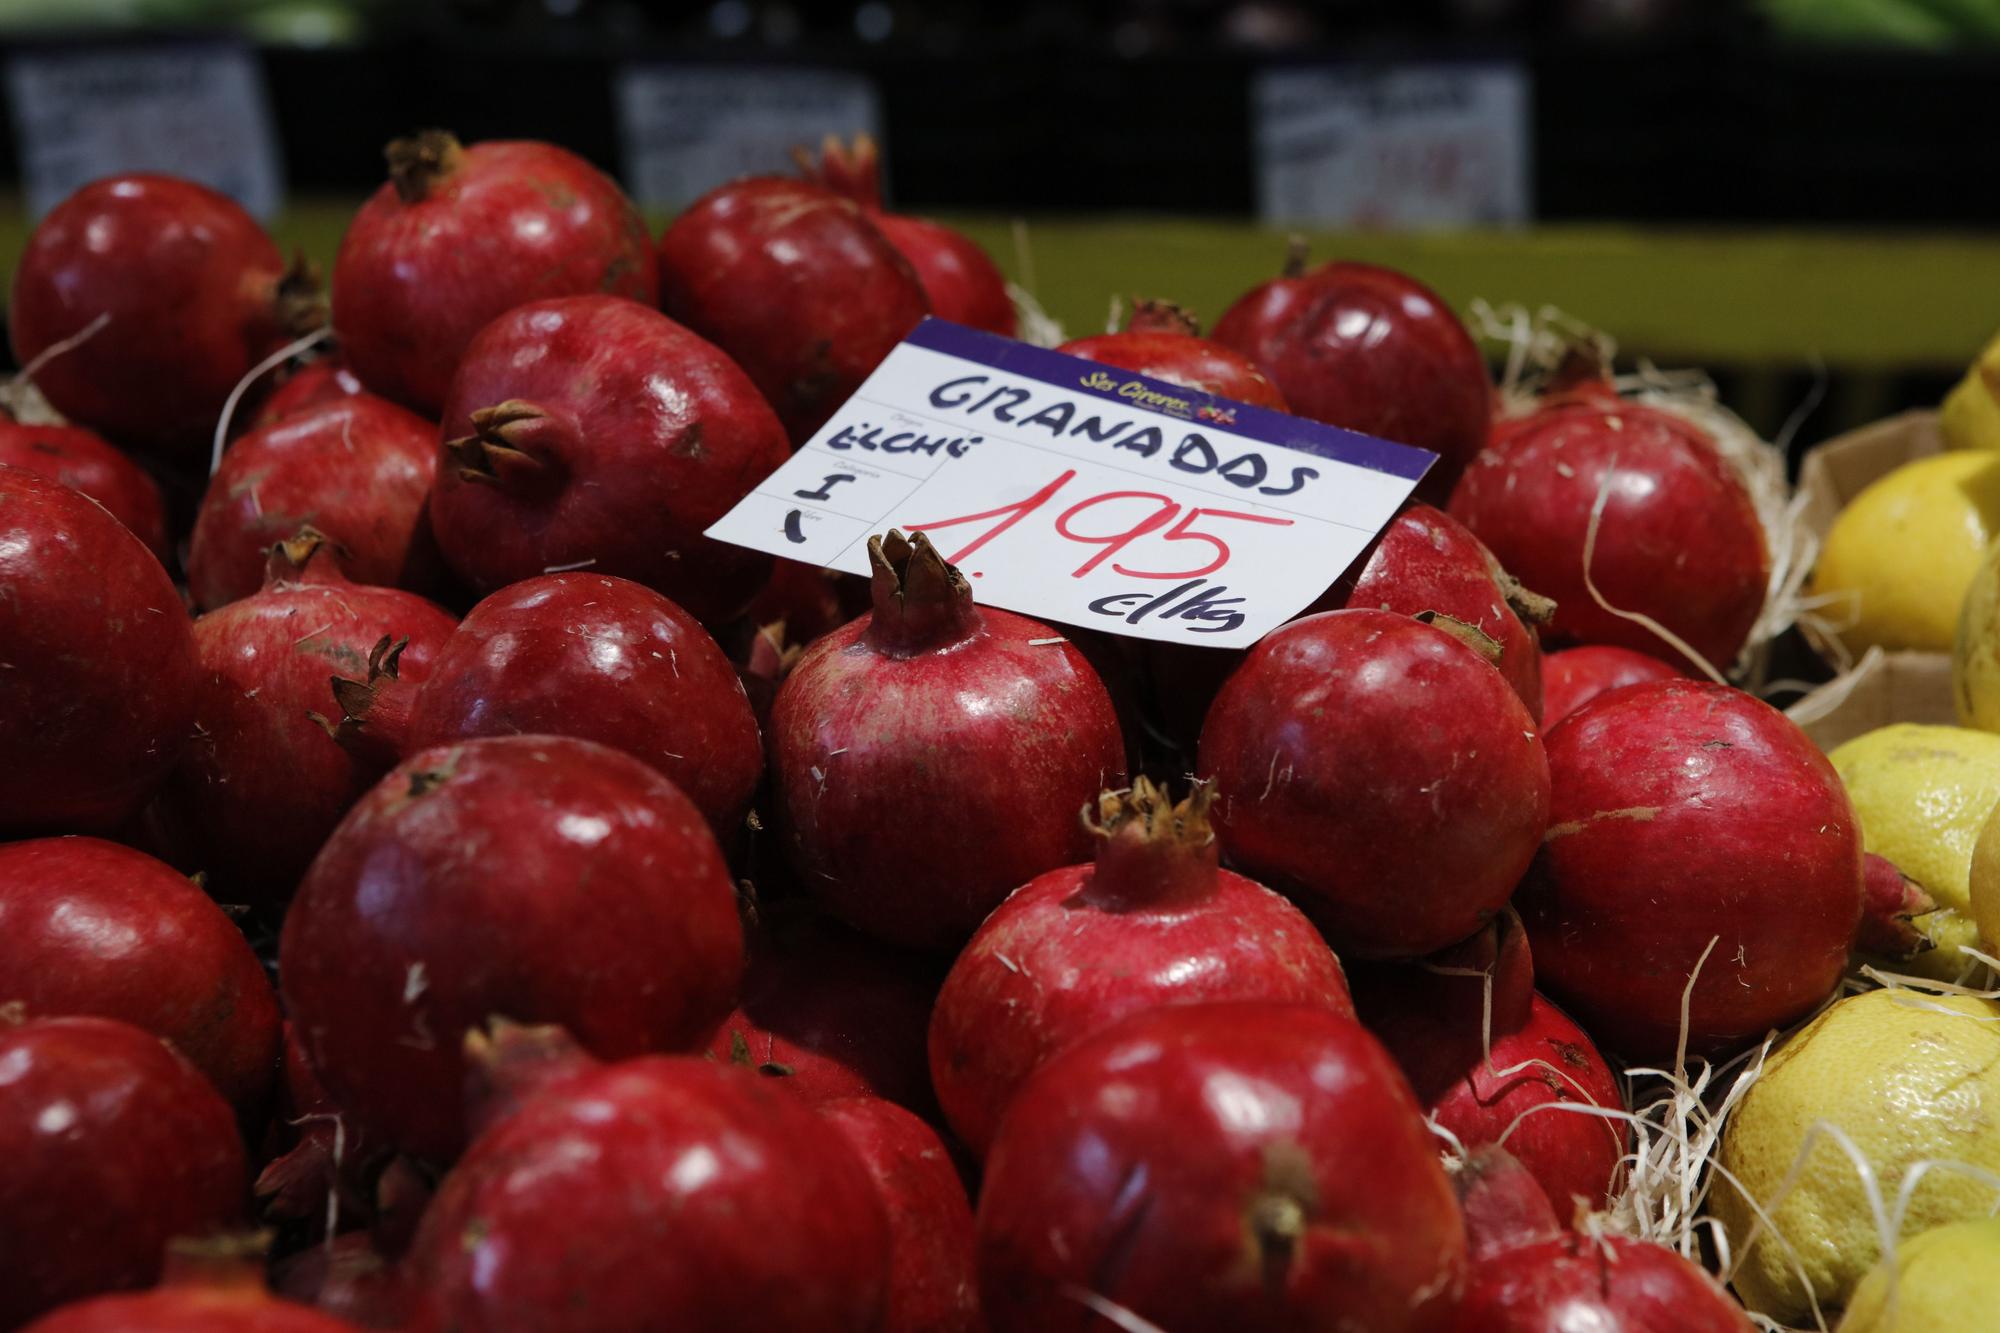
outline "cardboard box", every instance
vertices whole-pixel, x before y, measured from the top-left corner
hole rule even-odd
[[[1899,722],[1952,725],[1957,723],[1952,687],[1950,655],[1943,653],[1870,650],[1850,672],[1819,686],[1789,707],[1785,712],[1824,752],[1870,730]]]

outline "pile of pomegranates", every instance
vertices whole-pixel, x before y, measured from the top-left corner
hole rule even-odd
[[[1297,269],[1240,297],[1208,335],[1166,301],[1138,301],[1127,327],[1062,345],[1071,356],[1430,450],[1438,461],[1351,567],[1314,567],[1319,600],[1244,652],[1122,639],[993,607],[923,532],[876,532],[865,579],[708,539],[926,315],[1011,335],[1014,300],[998,266],[961,232],[885,208],[878,146],[829,138],[794,174],[723,183],[654,234],[614,181],[559,146],[424,132],[395,142],[332,267],[331,299],[234,203],[167,176],[119,176],[81,189],[38,225],[15,274],[8,320],[23,373],[0,407],[0,1333],[123,1330],[1015,1333],[1296,1329],[1380,1333],[1749,1326],[1706,1272],[1616,1224],[1641,1173],[1631,1066],[1737,1054],[1832,994],[1855,951],[1899,953],[1929,899],[1863,847],[1838,777],[1795,726],[1746,692],[1690,678],[1738,659],[1763,606],[1770,551],[1742,479],[1696,423],[1623,398],[1600,373],[1558,376],[1530,411],[1501,419],[1480,350],[1442,297],[1407,275],[1348,261]]]

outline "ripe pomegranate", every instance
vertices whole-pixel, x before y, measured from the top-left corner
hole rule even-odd
[[[1543,658],[1541,674],[1545,702],[1543,720],[1545,730],[1602,694],[1629,684],[1684,677],[1682,671],[1658,658],[1626,648],[1607,645],[1582,645],[1550,653]]]
[[[424,681],[455,623],[449,614],[411,593],[349,583],[324,536],[309,528],[271,547],[262,591],[202,616],[194,624],[195,648],[200,670],[195,693],[194,737],[158,803],[160,822],[186,862],[207,870],[229,902],[278,903],[288,898],[318,848],[386,766],[356,760],[328,733],[328,680],[333,675],[365,673],[371,656],[391,635],[397,670],[414,683]]]
[[[867,217],[914,269],[933,314],[940,318],[1009,337],[1016,335],[1017,315],[1004,278],[988,254],[965,234],[932,220],[888,212],[883,208],[878,147],[870,135],[860,134],[848,145],[828,135],[817,160],[802,148],[792,150],[804,178],[860,205]]]
[[[301,264],[288,271],[276,245],[244,210],[225,196],[193,182],[163,175],[131,174],[97,179],[69,196],[37,224],[16,270],[8,308],[14,354],[24,364],[51,352],[34,370],[34,382],[58,412],[127,446],[178,464],[205,457],[224,401],[253,366],[288,340],[324,322],[315,282]],[[54,350],[57,343],[74,339],[68,350]]]
[[[1838,985],[1863,911],[1862,852],[1856,819],[1837,774],[1813,743],[1778,711],[1739,690],[1676,679],[1624,687],[1574,713],[1548,737],[1553,796],[1546,840],[1517,897],[1544,987],[1613,1050],[1642,1063],[1670,1060],[1675,1052],[1686,991],[1689,1052],[1717,1056],[1805,1015]]]
[[[260,1253],[264,1238],[254,1237],[247,1241],[227,1239],[177,1243],[169,1249],[163,1281],[159,1288],[139,1293],[100,1296],[67,1306],[33,1323],[25,1333],[353,1333],[357,1325],[271,1295],[265,1288]]]
[[[1137,1015],[1056,1055],[1021,1087],[990,1153],[977,1213],[982,1302],[993,1333],[1052,1333],[1103,1327],[1084,1294],[1181,1333],[1350,1326],[1385,1333],[1445,1328],[1461,1282],[1465,1240],[1456,1202],[1413,1098],[1385,1052],[1353,1021],[1318,1006],[1238,1003],[1172,1006]]]
[[[283,1297],[342,1321],[340,1328],[402,1329],[410,1318],[411,1294],[402,1268],[381,1254],[367,1232],[347,1232],[298,1252],[279,1262],[272,1271],[272,1287]]]
[[[1124,331],[1071,340],[1056,349],[1061,352],[1208,393],[1281,412],[1289,410],[1283,396],[1260,368],[1240,353],[1220,343],[1201,337],[1198,322],[1186,311],[1167,302],[1138,301]]]
[[[1505,903],[1534,854],[1549,818],[1549,769],[1533,718],[1501,674],[1455,636],[1402,614],[1351,608],[1294,621],[1262,639],[1224,686],[1202,727],[1198,770],[1218,783],[1217,827],[1226,853],[1247,872],[1296,897],[1338,950],[1363,957],[1412,956],[1433,951],[1473,933]]]
[[[520,305],[474,337],[452,383],[443,414],[444,459],[429,508],[439,544],[458,573],[484,592],[554,570],[581,567],[646,583],[711,625],[740,613],[770,572],[770,557],[701,535],[788,456],[782,428],[752,384],[723,353],[652,309],[614,297],[584,296]]]
[[[1450,1176],[1465,1222],[1468,1258],[1473,1267],[1503,1250],[1560,1236],[1563,1229],[1544,1190],[1526,1168],[1504,1148],[1488,1145],[1469,1150]]]
[[[756,721],[735,670],[711,637],[691,616],[662,595],[626,579],[578,572],[539,576],[513,584],[479,602],[440,647],[427,675],[402,674],[335,684],[349,724],[404,753],[473,737],[530,733],[572,736],[612,746],[645,761],[668,777],[696,804],[720,839],[735,835],[762,773],[763,753]]]
[[[1664,1246],[1616,1235],[1588,1236],[1573,1233],[1499,1251],[1473,1266],[1455,1323],[1446,1326],[1455,1333],[1552,1333],[1556,1330],[1585,1329],[1607,1333],[1750,1333],[1754,1326],[1744,1312],[1705,1271]]]
[[[1218,846],[1207,813],[1213,790],[1200,786],[1179,805],[1141,776],[1128,791],[1104,793],[1100,799],[1095,862],[1043,873],[996,907],[957,959],[938,997],[929,1036],[931,1077],[954,1131],[975,1153],[987,1150],[1003,1113],[1025,1079],[1056,1053],[1128,1016],[1167,1005],[1238,999],[1317,1005],[1350,1017],[1354,1012],[1339,963],[1308,920],[1284,898],[1241,876],[1218,869]]]
[[[867,1333],[877,1327],[888,1269],[889,1237],[884,1209],[867,1172],[836,1129],[794,1098],[752,1075],[698,1059],[647,1056],[564,1078],[531,1093],[473,1143],[426,1213],[407,1265],[417,1292],[413,1333],[565,1330],[569,1333],[615,1333],[668,1326],[680,1333],[766,1329],[805,1333]]]
[[[24,470],[0,464],[0,686],[0,835],[38,830],[95,831],[114,828],[135,814],[172,767],[190,731],[196,666],[190,620],[161,564],[123,524],[84,494]]]
[[[858,1096],[821,1103],[817,1109],[841,1134],[866,1167],[884,1204],[889,1230],[889,1266],[883,1318],[876,1333],[979,1333],[983,1328],[977,1299],[974,1224],[970,1203],[949,1152],[934,1130],[909,1111],[876,1097]]]
[[[1545,401],[1532,415],[1496,430],[1492,444],[1471,463],[1451,496],[1450,511],[1480,537],[1509,570],[1558,604],[1547,633],[1554,642],[1611,644],[1657,655],[1674,651],[1654,630],[1601,608],[1585,585],[1587,553],[1589,580],[1614,608],[1652,617],[1719,669],[1727,668],[1740,652],[1765,600],[1771,562],[1760,520],[1745,485],[1700,427],[1669,411],[1619,399],[1602,384],[1563,391]],[[1594,549],[1586,550],[1599,495],[1604,500]]]
[[[172,554],[164,501],[158,484],[138,465],[96,433],[77,426],[21,422],[0,405],[0,465],[14,465],[81,492],[107,509],[165,564]]]
[[[1090,840],[1077,815],[1102,789],[1124,780],[1124,745],[1110,698],[1085,660],[1059,633],[1024,617],[974,604],[969,583],[920,533],[908,540],[893,532],[869,541],[875,610],[814,644],[780,687],[771,718],[771,758],[780,833],[788,858],[807,891],[862,930],[891,942],[928,950],[954,949],[1011,890],[1044,871],[1085,859]]]
[[[12,1329],[59,1305],[100,1293],[149,1285],[159,1277],[168,1240],[222,1229],[238,1219],[245,1176],[245,1156],[231,1109],[207,1079],[155,1036],[123,1022],[93,1017],[46,1018],[15,1024],[0,1016],[0,1253],[7,1260],[0,1288],[0,1327]]]
[[[1440,501],[1487,439],[1491,388],[1483,358],[1461,322],[1437,294],[1403,273],[1367,264],[1334,261],[1306,273],[1302,254],[1289,263],[1284,274],[1249,291],[1225,312],[1211,336],[1259,365],[1277,386],[1293,413],[1333,425],[1429,450],[1440,456],[1418,489],[1421,496]],[[1516,574],[1529,575],[1500,553]]]
[[[742,367],[777,411],[794,445],[803,444],[931,308],[917,271],[855,202],[824,188],[794,180],[758,176],[725,184],[699,199],[670,225],[659,242],[660,281],[665,312],[716,344]]]
[[[301,407],[237,440],[227,451],[204,496],[193,531],[188,558],[189,585],[199,605],[211,610],[256,592],[263,582],[267,551],[306,524],[318,529],[340,546],[342,567],[356,583],[435,592],[443,582],[442,562],[430,534],[426,505],[437,469],[436,427],[376,395],[361,393]]]
[[[250,424],[251,429],[258,429],[297,412],[366,393],[366,389],[341,356],[336,353],[320,357],[288,373],[267,396]]]
[[[1935,946],[1915,919],[1936,910],[1938,904],[1918,882],[1903,874],[1893,863],[1875,853],[1864,854],[1864,904],[1862,920],[1856,936],[1856,949],[1902,961]]]
[[[270,983],[240,931],[206,894],[172,868],[140,852],[95,838],[62,836],[0,845],[0,1006],[15,1005],[28,1017],[87,1015],[122,1020],[168,1041],[214,1083],[247,1123],[254,1123],[270,1089],[278,1053],[279,1018]]]
[[[346,362],[368,388],[431,415],[440,412],[461,357],[482,327],[516,306],[551,298],[600,294],[654,304],[659,285],[646,222],[614,182],[581,158],[555,145],[533,141],[496,141],[464,146],[446,131],[430,130],[392,141],[385,150],[390,178],[359,210],[342,240],[333,274],[333,316]]]
[[[741,929],[726,865],[697,808],[655,769],[610,748],[561,736],[486,738],[422,751],[398,766],[355,806],[314,860],[287,915],[280,949],[282,991],[313,1065],[335,1100],[362,1125],[412,1153],[445,1162],[463,1147],[461,1040],[491,1016],[566,1025],[590,1050],[608,1057],[699,1047],[728,1009],[742,969]]]

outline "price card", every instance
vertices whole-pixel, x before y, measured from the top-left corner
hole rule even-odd
[[[141,47],[56,47],[20,50],[8,56],[4,70],[30,207],[38,217],[82,185],[108,175],[136,171],[162,172],[194,179],[232,197],[260,219],[274,215],[282,200],[282,173],[261,70],[254,53],[241,44],[202,42]]]
[[[1155,640],[1244,647],[1307,607],[1379,533],[1437,456],[929,318],[890,355],[806,445],[707,532],[711,537],[812,564],[868,574],[867,539],[890,528],[924,532],[971,580],[976,600],[1045,619]]]
[[[879,100],[871,80],[848,71],[772,68],[633,65],[622,68],[617,75],[617,106],[627,184],[641,204],[680,207],[716,186],[744,175],[793,171],[790,151],[795,145],[816,148],[825,135],[881,134]]]
[[[1382,68],[1355,66],[1260,70],[1253,84],[1260,210],[1266,221],[1366,227],[1462,226],[1525,222],[1531,215],[1529,79],[1525,68],[1512,64],[1425,64]]]

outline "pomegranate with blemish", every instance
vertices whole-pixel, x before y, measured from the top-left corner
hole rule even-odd
[[[772,710],[770,750],[781,843],[805,891],[852,924],[889,942],[927,950],[955,949],[1009,892],[1042,872],[1086,859],[1090,840],[1077,815],[1102,789],[1124,780],[1124,743],[1110,697],[1082,655],[1057,631],[1019,615],[974,605],[969,582],[919,533],[910,541],[895,532],[870,540],[874,610],[811,647],[781,686]]]
[[[1100,795],[1095,862],[1046,872],[1011,895],[989,916],[957,959],[939,995],[928,1035],[932,1079],[954,1132],[975,1152],[983,1153],[1021,1083],[1054,1054],[1132,1014],[1169,1005],[1234,999],[1318,1005],[1351,1018],[1353,1009],[1340,965],[1308,920],[1285,898],[1218,866],[1219,849],[1207,814],[1213,790],[1202,786],[1178,805],[1142,776],[1128,790]]]
[[[264,1236],[176,1242],[169,1250],[162,1285],[147,1292],[101,1296],[65,1307],[35,1322],[23,1333],[355,1333],[357,1325],[272,1294],[265,1287],[261,1252]]]
[[[11,465],[37,474],[85,494],[108,510],[164,564],[172,557],[164,500],[158,485],[146,471],[96,433],[78,426],[20,421],[0,405],[0,465]]]
[[[1602,694],[1626,685],[1685,677],[1677,667],[1645,653],[1609,645],[1582,645],[1546,654],[1542,660],[1542,678],[1545,702],[1543,719],[1545,730]]]
[[[1707,1272],[1667,1247],[1614,1234],[1588,1235],[1571,1232],[1524,1245],[1504,1248],[1473,1265],[1452,1333],[1541,1333],[1584,1328],[1600,1333],[1751,1333],[1756,1325]]]
[[[1278,411],[1289,410],[1282,394],[1260,368],[1240,353],[1216,341],[1201,337],[1198,322],[1183,309],[1165,302],[1138,301],[1124,331],[1071,340],[1056,349],[1061,352],[1211,394]]]

